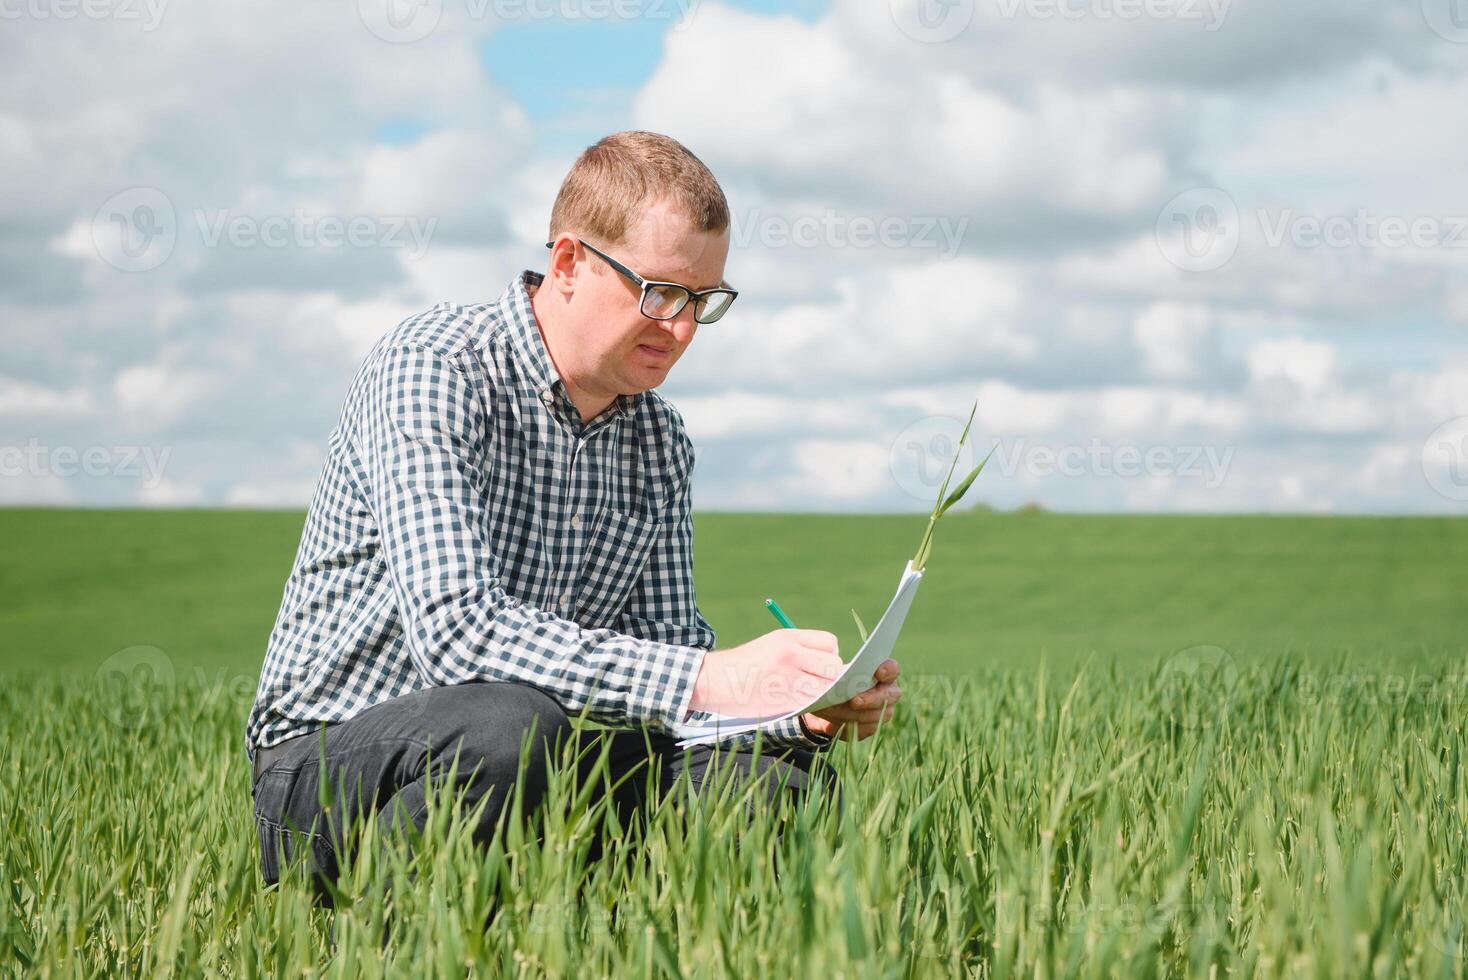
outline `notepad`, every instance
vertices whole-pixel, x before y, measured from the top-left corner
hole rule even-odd
[[[680,747],[716,742],[844,702],[873,687],[876,669],[892,655],[899,634],[924,573],[921,569],[914,571],[910,560],[906,565],[891,602],[858,652],[831,683],[807,705],[782,714],[759,717],[736,717],[719,715],[681,726],[677,733]]]

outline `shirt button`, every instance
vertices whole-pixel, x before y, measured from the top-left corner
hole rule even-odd
[[[570,519],[570,526],[574,529],[579,529],[581,522],[579,514],[573,514]]]
[[[572,599],[571,593],[567,592],[561,595],[560,599],[562,607],[568,615],[572,611],[571,607]]]
[[[543,389],[540,393],[540,398],[542,402],[548,405],[552,403],[553,399],[553,395],[550,389]]]

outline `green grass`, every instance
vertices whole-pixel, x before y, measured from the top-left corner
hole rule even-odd
[[[1351,518],[1180,518],[948,514],[899,650],[910,691],[895,723],[873,740],[833,752],[848,794],[844,812],[815,809],[749,819],[732,799],[688,812],[670,805],[591,863],[584,850],[602,814],[589,800],[555,792],[544,846],[510,833],[486,852],[472,849],[447,805],[436,807],[431,846],[352,868],[334,956],[300,879],[261,888],[240,729],[302,523],[301,513],[1,511],[0,731],[9,750],[0,765],[0,972],[23,974],[427,975],[437,973],[611,976],[1201,975],[1462,976],[1468,967],[1468,776],[1461,767],[1468,710],[1468,521]],[[927,518],[699,515],[696,536],[700,604],[728,646],[772,627],[761,599],[773,594],[800,625],[833,629],[854,650],[851,604],[873,625]],[[141,703],[104,667],[137,662],[173,673],[176,685]],[[380,940],[385,905],[396,923],[386,950]]]

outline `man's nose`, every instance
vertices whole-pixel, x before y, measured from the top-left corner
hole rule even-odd
[[[691,341],[697,329],[698,325],[694,317],[694,305],[691,301],[671,319],[660,321],[661,325],[672,333],[677,342],[681,345],[686,345]]]

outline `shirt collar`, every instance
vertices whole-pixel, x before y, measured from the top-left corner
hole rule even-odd
[[[502,297],[500,303],[509,327],[509,334],[513,347],[530,376],[538,397],[549,406],[559,399],[570,413],[575,413],[564,384],[550,357],[532,308],[530,291],[543,283],[543,274],[527,269],[518,274]],[[639,398],[638,394],[619,394],[609,409],[617,418],[630,419],[634,416]]]

